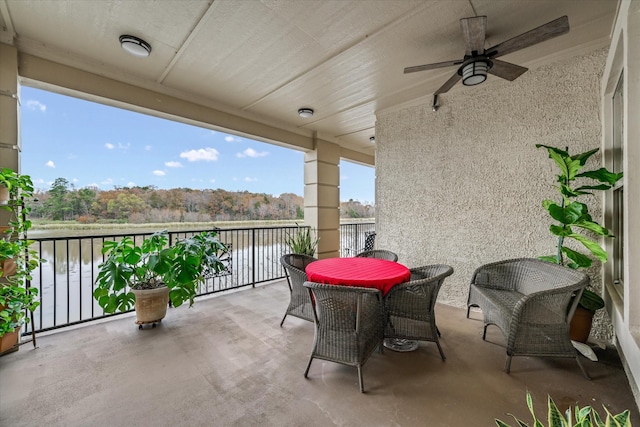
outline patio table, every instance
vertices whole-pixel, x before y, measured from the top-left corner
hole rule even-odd
[[[384,297],[393,286],[410,281],[412,272],[405,266],[396,262],[374,258],[329,258],[316,261],[308,265],[305,270],[309,281],[326,284],[366,287],[379,289]],[[416,350],[418,346],[418,341],[390,338],[386,338],[384,342],[385,347],[395,351],[403,352]]]
[[[409,281],[411,277],[410,270],[405,266],[396,262],[373,258],[329,258],[313,262],[306,267],[307,276],[309,281],[327,284],[355,286],[379,289],[384,297],[393,286]]]

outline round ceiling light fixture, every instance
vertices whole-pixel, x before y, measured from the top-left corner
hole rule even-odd
[[[140,57],[148,57],[152,49],[150,44],[143,40],[137,37],[129,35],[121,35],[119,39],[122,48],[129,53],[135,56]]]
[[[314,110],[310,108],[300,108],[298,111],[299,116],[303,118],[309,118],[313,116],[314,112]]]

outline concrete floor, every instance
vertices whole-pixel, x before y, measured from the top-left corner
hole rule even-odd
[[[139,331],[131,316],[38,336],[38,349],[24,344],[19,351],[0,357],[0,426],[335,426],[495,426],[494,417],[512,423],[508,411],[530,421],[524,395],[529,389],[538,413],[545,415],[547,393],[563,409],[572,404],[592,405],[601,411],[604,404],[614,413],[630,408],[633,424],[640,425],[640,417],[623,370],[613,352],[601,352],[602,362],[583,361],[593,380],[584,379],[574,360],[517,357],[513,360],[511,374],[504,373],[505,343],[497,328],[490,328],[486,343],[481,339],[482,325],[479,312],[470,321],[463,310],[442,305],[437,307],[438,323],[447,360],[442,362],[434,343],[422,343],[418,350],[410,353],[374,353],[363,369],[366,394],[359,393],[356,369],[315,359],[307,380],[303,376],[313,339],[313,324],[289,317],[282,328],[278,326],[288,301],[287,285],[283,281],[199,301],[191,308],[170,309],[160,326]]]

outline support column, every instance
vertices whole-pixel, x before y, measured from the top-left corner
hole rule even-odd
[[[304,201],[305,205],[304,212],[305,224],[316,230],[319,238],[320,238],[316,255],[319,259],[340,256],[340,201],[339,191],[340,175],[339,171],[340,149],[339,145],[316,139],[315,150],[305,153],[304,178]]]
[[[20,119],[19,112],[18,85],[18,53],[15,47],[0,42],[0,168],[8,168],[19,172],[19,156],[20,144],[19,123]],[[6,225],[9,220],[9,213],[0,209],[0,225]]]
[[[2,43],[0,43],[0,127],[0,167],[6,167],[19,172],[19,148],[13,148],[20,146],[19,129],[19,111],[18,88],[18,53],[15,47]]]

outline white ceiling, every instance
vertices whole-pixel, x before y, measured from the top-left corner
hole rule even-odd
[[[305,134],[315,131],[319,137],[366,154],[375,153],[369,138],[375,133],[375,111],[423,99],[431,103],[431,94],[455,72],[455,67],[403,75],[404,67],[463,58],[465,47],[459,24],[460,18],[487,15],[487,48],[567,14],[571,29],[567,34],[500,58],[527,67],[532,68],[601,46],[607,47],[618,0],[214,0],[0,0],[1,41],[15,45],[19,51],[112,78],[211,106],[259,122]],[[150,43],[153,49],[149,58],[135,58],[120,48],[118,37],[122,34],[136,35]],[[299,107],[312,107],[316,114],[308,120],[296,115]],[[451,91],[472,90],[458,84]],[[504,80],[500,84],[518,84]]]

